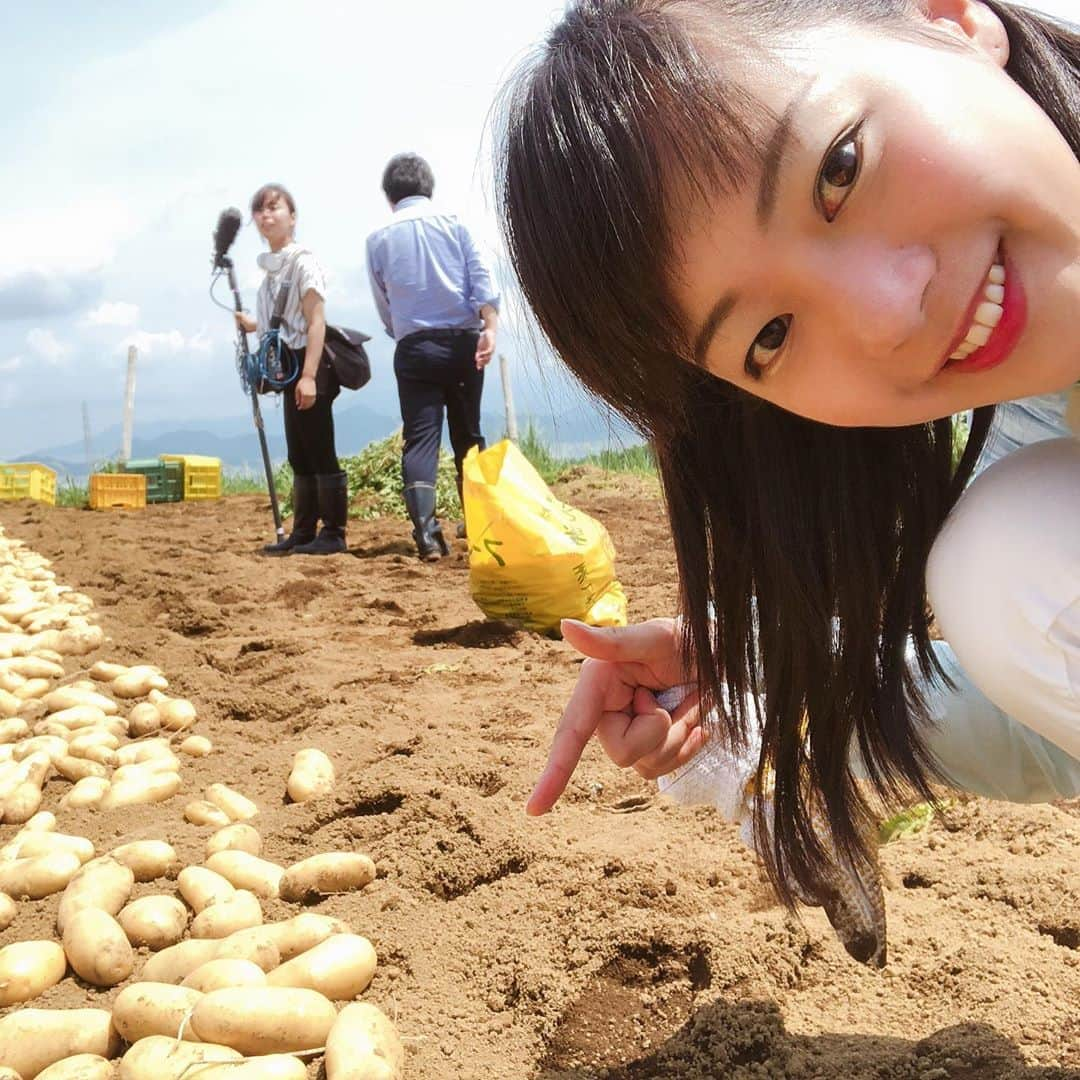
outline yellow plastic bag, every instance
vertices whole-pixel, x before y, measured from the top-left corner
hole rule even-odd
[[[470,558],[470,591],[475,602],[488,617],[509,619],[541,633],[557,631],[561,618],[573,618],[595,625],[627,625],[627,600],[614,572],[615,551],[607,530],[593,518],[557,500],[531,464],[508,439],[484,451],[470,450],[464,462],[463,489]]]

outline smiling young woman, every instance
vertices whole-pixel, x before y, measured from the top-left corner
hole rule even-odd
[[[1024,783],[971,783],[1011,797],[1051,797],[1080,789],[1080,445],[1069,439],[1018,451],[967,487],[999,403],[1046,394],[1060,419],[1066,389],[1080,377],[1080,32],[999,0],[577,0],[510,91],[502,147],[499,190],[507,243],[525,294],[550,342],[586,386],[631,420],[655,444],[680,567],[682,621],[646,624],[607,639],[570,627],[566,637],[590,655],[529,808],[541,813],[556,801],[592,733],[617,762],[654,778],[693,761],[705,741],[697,717],[710,712],[718,744],[754,756],[753,840],[784,900],[835,895],[837,861],[864,880],[872,863],[869,805],[855,772],[887,799],[960,775],[998,733],[1023,761]],[[952,414],[976,410],[965,457],[954,467]],[[930,642],[929,597],[963,669]],[[655,695],[681,683],[696,684],[699,695],[664,710]],[[939,732],[935,693],[960,701]],[[883,942],[861,942],[850,951],[883,961]],[[960,705],[977,718],[957,741]]]

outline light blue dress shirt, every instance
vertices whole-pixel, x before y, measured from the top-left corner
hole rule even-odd
[[[388,334],[397,341],[414,332],[433,329],[479,329],[482,323],[479,313],[482,306],[489,305],[498,310],[499,296],[494,279],[466,226],[454,215],[440,210],[425,196],[411,196],[397,202],[391,222],[369,236],[367,242],[367,260],[369,277],[376,306]]]

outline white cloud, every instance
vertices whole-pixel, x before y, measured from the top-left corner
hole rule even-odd
[[[118,302],[104,302],[97,308],[87,313],[84,320],[87,325],[96,326],[133,326],[138,321],[139,307],[135,304],[120,301]]]
[[[70,347],[59,340],[51,330],[39,328],[33,328],[26,335],[27,344],[41,357],[51,364],[58,364],[70,351]]]
[[[16,355],[4,361],[0,362],[0,373],[10,373],[16,371],[21,367],[23,360],[22,355]]]
[[[205,329],[201,329],[192,336],[187,336],[178,329],[156,332],[138,330],[123,339],[119,346],[125,350],[131,346],[135,346],[141,356],[174,355],[181,353],[208,355],[215,348],[215,343]]]

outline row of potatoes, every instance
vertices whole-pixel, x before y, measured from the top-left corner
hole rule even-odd
[[[110,1009],[19,1009],[0,1019],[0,1080],[74,1080],[175,1078],[296,1080],[308,1074],[303,1058],[324,1054],[327,1080],[394,1080],[402,1075],[404,1054],[393,1023],[373,1005],[353,1001],[370,983],[377,961],[372,944],[339,920],[307,912],[282,922],[264,923],[261,900],[279,898],[292,901],[365,887],[376,876],[373,860],[358,852],[327,852],[285,867],[261,858],[262,839],[249,821],[259,812],[255,803],[223,784],[215,784],[183,810],[186,820],[218,829],[207,841],[205,863],[182,868],[171,844],[153,840],[128,842],[99,857],[89,839],[57,831],[56,815],[40,809],[44,782],[55,774],[73,783],[56,808],[91,807],[102,810],[169,799],[182,788],[175,742],[182,753],[200,757],[212,751],[209,741],[189,733],[197,714],[190,702],[164,695],[168,682],[158,668],[96,662],[84,678],[65,684],[64,656],[86,654],[102,644],[101,630],[89,621],[90,599],[57,585],[47,562],[0,532],[0,821],[23,826],[0,850],[0,931],[17,917],[17,898],[36,900],[62,892],[57,918],[58,941],[19,941],[0,949],[0,1007],[31,1001],[71,972],[92,985],[112,988],[133,976],[137,948],[151,951],[136,980],[121,991]],[[286,787],[291,801],[302,802],[333,791],[334,769],[324,753],[309,747],[297,753]],[[130,899],[134,884],[175,878],[180,897],[163,893]],[[124,718],[117,700],[139,700]]]

